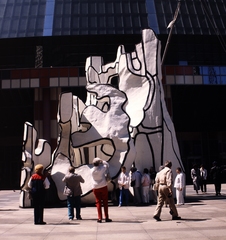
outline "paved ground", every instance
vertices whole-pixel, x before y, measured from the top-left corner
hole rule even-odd
[[[215,197],[213,186],[209,185],[207,194],[196,194],[191,186],[187,186],[186,201],[185,205],[178,207],[178,211],[183,220],[172,221],[169,213],[169,209],[164,207],[161,215],[162,221],[157,223],[152,217],[156,205],[141,207],[130,206],[118,208],[117,206],[111,206],[109,210],[110,216],[114,221],[111,223],[97,223],[96,220],[97,215],[95,207],[86,207],[82,208],[82,214],[83,220],[79,221],[78,220],[69,222],[67,215],[67,208],[49,208],[45,209],[45,220],[48,225],[33,225],[33,208],[22,209],[18,207],[19,191],[0,191],[0,240],[9,239],[46,239],[63,240],[67,239],[92,240],[125,240],[129,239],[140,240],[161,240],[191,239],[205,240],[209,239],[226,240],[226,183],[222,187],[222,197]]]

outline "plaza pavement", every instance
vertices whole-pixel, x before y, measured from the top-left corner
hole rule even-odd
[[[195,239],[202,240],[226,240],[226,184],[222,184],[222,196],[218,197],[214,196],[214,189],[213,185],[207,185],[208,194],[196,194],[191,185],[187,186],[186,193],[185,205],[178,207],[179,215],[183,218],[173,222],[169,213],[169,209],[164,206],[161,216],[162,222],[157,222],[152,218],[155,207],[155,205],[137,207],[133,206],[124,207],[110,206],[109,209],[110,218],[114,221],[110,223],[96,223],[97,212],[95,207],[83,207],[81,211],[83,220],[75,220],[69,222],[67,215],[67,207],[57,208],[46,208],[44,214],[44,219],[48,225],[33,225],[33,209],[29,208],[22,209],[18,207],[19,191],[0,191],[0,240],[9,239],[23,240],[38,239],[45,239],[64,240],[68,239],[91,240],[161,240],[167,240],[186,239],[191,240]]]

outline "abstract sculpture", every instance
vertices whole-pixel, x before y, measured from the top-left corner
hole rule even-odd
[[[109,185],[109,191],[113,190],[121,166],[125,165],[129,170],[133,164],[142,171],[152,166],[156,169],[167,160],[172,161],[174,171],[178,166],[183,169],[173,124],[166,108],[161,80],[162,76],[161,72],[160,43],[151,29],[144,29],[142,33],[142,42],[136,45],[134,52],[126,53],[123,45],[119,46],[115,62],[104,65],[101,57],[90,57],[86,59],[87,99],[85,104],[77,97],[69,93],[62,93],[60,97],[57,120],[60,130],[57,147],[52,155],[52,161],[49,154],[50,148],[44,140],[40,140],[39,148],[34,151],[33,144],[36,140],[35,130],[29,124],[25,122],[25,133],[29,130],[30,134],[24,134],[24,166],[22,170],[21,185],[22,189],[20,206],[26,206],[30,204],[24,200],[29,175],[33,169],[32,160],[35,164],[41,161],[42,155],[35,155],[38,150],[49,157],[49,165],[45,157],[44,166],[51,170],[51,176],[57,188],[59,200],[63,200],[67,198],[62,194],[64,186],[62,179],[71,164],[76,167],[76,172],[82,175],[86,182],[82,186],[82,202],[94,203],[90,173],[93,157],[99,157],[109,162],[111,176],[113,180]],[[118,86],[114,87],[111,83],[112,79],[118,76]]]

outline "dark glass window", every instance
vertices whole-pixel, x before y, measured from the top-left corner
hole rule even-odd
[[[82,34],[90,34],[111,33],[118,34],[125,33],[125,27],[127,32],[140,34],[142,28],[148,27],[148,16],[146,10],[146,1],[151,1],[149,0],[99,0],[95,1],[89,0],[32,0],[34,1],[26,0],[9,0],[2,3],[0,3],[0,37],[15,36],[21,37],[34,36],[68,35],[81,33]],[[155,26],[157,26],[156,21],[155,22]],[[16,21],[19,22],[15,25]]]
[[[113,2],[106,2],[106,13],[109,14],[113,14],[114,13]]]
[[[123,9],[123,13],[130,13],[131,12],[130,7],[130,6],[129,2],[124,2],[123,6],[122,4]]]
[[[104,14],[105,12],[105,7],[104,3],[100,2],[98,3],[97,4],[97,10],[99,11],[96,11],[100,14]]]
[[[31,5],[29,14],[32,16],[37,16],[38,10],[38,6],[36,3],[35,5]]]
[[[84,2],[85,3],[81,2],[80,7],[81,5],[80,12],[81,10],[81,14],[88,14],[88,3]]]
[[[122,13],[122,4],[120,2],[116,2],[114,5],[115,9],[115,13],[118,14]]]
[[[98,4],[95,3],[90,3],[89,8],[89,14],[96,14],[97,13],[96,9],[96,5]]]

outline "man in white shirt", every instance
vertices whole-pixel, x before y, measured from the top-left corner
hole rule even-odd
[[[181,169],[179,166],[176,170],[177,175],[175,179],[174,186],[175,189],[176,187],[176,195],[177,205],[184,205],[184,199],[183,192],[185,185],[185,181],[184,174],[183,174]]]
[[[121,167],[121,172],[118,178],[118,182],[120,191],[119,200],[119,207],[121,207],[123,203],[124,198],[125,196],[125,200],[124,202],[126,206],[128,205],[129,195],[129,176],[127,172],[126,174],[126,167],[124,166]]]
[[[97,222],[101,223],[102,221],[102,211],[101,207],[102,203],[103,203],[105,218],[105,222],[113,222],[111,221],[113,220],[109,219],[108,210],[108,195],[107,180],[105,179],[109,178],[109,164],[105,161],[97,157],[93,159],[93,164],[95,166],[91,169],[91,173],[93,186],[93,191],[96,201],[96,205],[98,214],[98,218]]]

